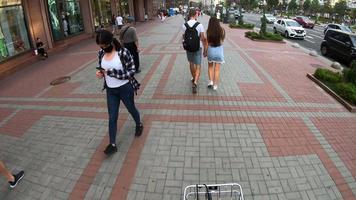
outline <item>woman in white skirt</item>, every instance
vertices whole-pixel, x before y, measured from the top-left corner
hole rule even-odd
[[[218,86],[220,70],[220,65],[225,62],[224,61],[224,57],[223,46],[222,44],[225,37],[225,31],[220,25],[220,24],[219,20],[215,17],[211,17],[209,21],[209,22],[207,30],[207,43],[208,45],[207,52],[204,52],[204,55],[208,57],[208,71],[209,79],[208,88],[212,88],[213,90],[217,90]]]

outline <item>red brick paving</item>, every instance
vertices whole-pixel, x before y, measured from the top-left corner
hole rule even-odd
[[[354,178],[356,178],[356,122],[356,118],[327,118],[329,119],[321,118],[316,118],[312,120],[313,122],[327,140],[328,142],[337,153],[349,170]]]

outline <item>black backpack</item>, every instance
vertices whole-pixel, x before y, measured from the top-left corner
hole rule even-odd
[[[196,29],[196,28],[199,24],[199,22],[197,22],[192,26],[194,27],[189,27],[188,23],[186,23],[184,24],[186,28],[185,35],[184,33],[183,48],[187,51],[192,52],[196,52],[199,50],[200,46],[200,38]]]

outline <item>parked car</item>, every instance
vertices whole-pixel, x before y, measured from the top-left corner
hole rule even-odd
[[[274,16],[271,14],[265,14],[266,19],[267,21],[265,22],[270,23],[274,23],[276,20],[275,16]]]
[[[273,28],[275,33],[279,33],[283,34],[286,38],[298,38],[303,39],[306,37],[306,33],[303,27],[302,27],[295,21],[291,19],[280,19],[275,22],[274,21],[274,26]]]
[[[309,28],[313,29],[314,27],[314,22],[307,17],[303,16],[297,16],[293,19],[296,21],[305,28]]]
[[[332,55],[342,60],[346,61],[346,64],[351,64],[352,60],[356,60],[356,34],[355,34],[351,32],[346,32],[341,30],[333,29],[329,29],[326,33],[320,47],[321,51],[321,54],[325,56]]]
[[[352,31],[349,27],[339,24],[328,24],[328,25],[324,27],[324,36],[326,32],[326,31],[330,29],[336,29],[341,30],[347,32],[352,32]]]

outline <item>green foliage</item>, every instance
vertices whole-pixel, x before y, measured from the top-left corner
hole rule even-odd
[[[356,85],[355,85],[351,83],[347,83],[343,82],[341,83],[337,83],[333,88],[338,95],[339,95],[343,98],[350,103],[354,105],[356,105]]]
[[[351,9],[350,13],[351,19],[356,19],[356,9],[352,8],[354,9]]]
[[[267,40],[278,41],[282,41],[283,39],[283,37],[279,34],[268,33],[268,31],[266,34],[262,35],[258,33],[251,31],[247,32],[245,32],[245,37],[247,37],[254,40]]]
[[[317,79],[321,81],[341,97],[348,102],[354,105],[356,105],[356,62],[353,62],[351,69],[344,69],[343,73],[342,74],[325,69],[318,68],[315,72],[314,75]]]
[[[325,14],[326,13],[332,14],[332,10],[333,12],[330,0],[326,0],[325,2],[324,0],[324,6],[323,4],[322,10]]]
[[[331,70],[319,68],[315,71],[314,75],[316,78],[324,82],[333,83],[337,83],[341,81],[342,79],[342,75],[338,73],[330,71]]]
[[[356,85],[356,61],[353,61],[351,65],[351,68],[350,69],[344,68],[343,72],[343,76],[346,83],[347,82],[352,83]]]
[[[305,2],[303,4],[303,8],[304,12],[310,13],[311,5],[311,1],[309,0],[305,0]]]
[[[319,0],[312,0],[310,8],[310,11],[313,13],[318,13],[320,9],[320,7]]]
[[[238,22],[238,24],[242,26],[244,24],[242,11],[242,7],[240,6],[239,5],[239,10],[240,16]]]
[[[246,23],[242,24],[242,25],[234,23],[233,23],[229,24],[230,29],[231,28],[235,28],[248,29],[253,29],[255,25]]]
[[[261,35],[265,35],[266,33],[267,26],[266,23],[267,25],[267,20],[265,15],[265,11],[261,19],[260,36]]]
[[[288,10],[293,12],[291,13],[294,14],[296,9],[298,9],[298,5],[296,1],[297,0],[291,0],[288,5]]]
[[[279,2],[278,0],[266,0],[268,9],[272,9],[277,7]]]
[[[336,3],[335,4],[334,8],[334,12],[337,13],[340,19],[344,19],[342,18],[346,15],[347,9],[348,8],[347,5],[346,1],[342,0],[343,1],[340,1]]]

